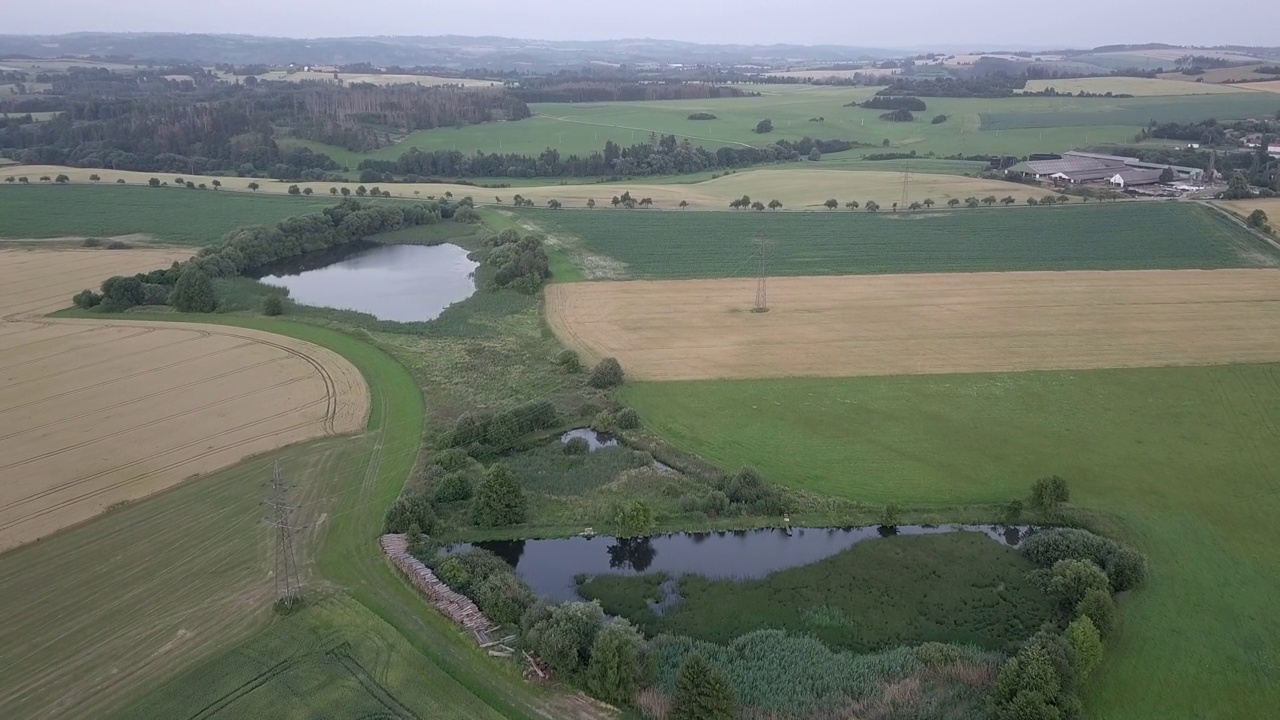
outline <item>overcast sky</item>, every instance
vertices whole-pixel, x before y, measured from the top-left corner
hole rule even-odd
[[[14,1],[0,11],[0,33],[47,34],[83,31],[155,31],[251,34],[296,37],[326,37],[368,35],[497,35],[522,38],[595,40],[644,37],[714,43],[757,43],[838,44],[871,47],[913,47],[940,44],[994,48],[998,46],[1085,47],[1122,42],[1137,43],[1280,45],[1280,2],[1273,0],[1221,6],[1188,0],[1079,0],[1062,4],[1018,5],[996,0],[920,0],[864,3],[835,0],[641,0],[633,3],[596,0],[208,0],[49,0],[37,2]]]

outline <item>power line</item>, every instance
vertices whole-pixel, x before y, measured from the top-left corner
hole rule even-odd
[[[288,488],[281,473],[280,464],[277,459],[274,465],[270,488],[271,492],[267,504],[273,508],[273,515],[264,520],[276,529],[274,582],[277,606],[286,609],[302,600],[301,587],[293,541],[293,531],[301,528],[290,525],[290,514],[295,508],[287,503]]]
[[[759,248],[759,274],[757,279],[756,298],[755,305],[751,312],[763,313],[768,311],[767,292],[767,261],[766,238],[763,232],[758,234]]]

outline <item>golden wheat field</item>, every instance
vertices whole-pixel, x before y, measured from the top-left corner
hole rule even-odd
[[[369,409],[368,391],[356,368],[335,353],[313,345],[257,331],[221,326],[130,321],[128,315],[104,315],[102,319],[43,319],[41,315],[68,306],[72,294],[115,274],[129,274],[165,266],[187,253],[163,250],[7,249],[0,253],[0,551],[94,517],[114,504],[142,498],[192,476],[227,466],[249,456],[315,437],[359,431]]]
[[[753,313],[757,281],[749,279],[569,283],[549,286],[547,300],[549,323],[560,338],[592,359],[616,356],[630,378],[649,380],[924,374],[1215,364],[1280,360],[1280,270],[1030,272],[769,278],[767,313]]]
[[[843,202],[874,200],[887,208],[902,192],[901,172],[834,170],[799,168],[768,168],[741,172],[702,182],[681,184],[609,184],[559,185],[495,190],[457,184],[366,184],[391,192],[394,198],[425,198],[450,192],[456,197],[472,196],[477,205],[495,205],[495,196],[502,199],[501,205],[510,207],[517,193],[543,207],[549,199],[557,199],[567,207],[584,207],[590,198],[606,209],[612,197],[628,191],[637,199],[650,196],[658,208],[675,209],[682,200],[689,203],[691,209],[729,211],[728,202],[746,195],[763,202],[778,198],[786,209],[824,210],[820,205],[830,197]],[[953,175],[912,173],[910,183],[912,199],[931,198],[940,204],[951,198],[1026,196],[1027,185]],[[121,178],[131,185],[146,185],[152,176],[172,184],[179,175],[50,166],[15,166],[5,168],[5,175],[26,176],[34,182],[40,177],[66,174],[72,183],[90,183],[90,175],[101,175],[101,184],[109,186]],[[224,190],[247,191],[250,181],[260,184],[259,193],[285,194],[292,183],[250,178],[219,177]],[[356,190],[360,183],[297,183],[300,189],[311,188],[319,197],[329,197],[331,188]],[[215,178],[210,176],[181,175],[183,180],[210,185]]]

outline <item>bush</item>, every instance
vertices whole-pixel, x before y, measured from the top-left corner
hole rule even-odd
[[[468,586],[471,580],[471,573],[460,557],[454,556],[443,559],[433,570],[439,579],[452,589],[461,592],[460,588]]]
[[[669,720],[734,720],[737,712],[737,703],[732,690],[724,676],[698,654],[693,654],[683,664],[677,676],[676,691]]]
[[[602,360],[594,367],[588,379],[588,383],[591,387],[602,389],[615,387],[624,383],[624,372],[616,358],[609,357]]]
[[[942,124],[946,122],[948,118],[948,116],[944,114],[940,114],[931,119],[931,124],[937,125],[938,124]]]
[[[711,113],[705,112],[697,112],[689,115],[686,119],[693,120],[712,120],[717,119],[717,116]]]
[[[652,534],[656,521],[655,515],[651,506],[643,500],[638,499],[620,503],[614,510],[614,521],[617,527],[618,536],[624,538],[633,538]]]
[[[901,506],[895,503],[890,503],[883,508],[880,517],[880,525],[886,527],[895,527],[901,523]]]
[[[182,270],[170,298],[170,303],[177,309],[184,312],[208,313],[215,309],[217,303],[212,282],[207,274],[197,267],[189,266]]]
[[[938,642],[926,642],[916,648],[916,654],[921,662],[931,667],[940,667],[954,664],[964,659],[965,653],[963,649],[957,646]]]
[[[624,619],[617,619],[604,627],[597,635],[592,645],[587,671],[587,687],[593,696],[616,705],[629,704],[647,681],[647,670],[644,651],[644,639],[637,629]]]
[[[518,623],[524,614],[537,601],[533,591],[510,570],[508,565],[507,571],[493,573],[483,580],[476,583],[472,598],[489,619],[499,623],[510,624]]]
[[[1001,518],[1002,524],[1011,526],[1019,523],[1025,506],[1021,500],[1015,499],[1011,501],[1002,509]]]
[[[524,434],[554,426],[560,422],[560,415],[552,403],[545,401],[535,401],[498,413],[465,413],[456,421],[454,429],[443,439],[444,446],[456,448],[479,448],[499,450],[509,447]]]
[[[574,373],[578,373],[583,370],[583,366],[579,354],[573,350],[565,349],[558,354],[556,358],[556,364],[564,368],[567,372]]]
[[[271,293],[264,297],[263,302],[263,313],[268,316],[278,316],[283,314],[284,310],[284,303],[281,295],[277,293]]]
[[[465,472],[454,471],[443,475],[435,485],[434,500],[438,503],[460,502],[471,499],[474,493],[474,489],[471,480]]]
[[[73,296],[73,303],[78,308],[85,309],[89,309],[97,306],[101,303],[103,299],[101,295],[87,289]]]
[[[537,611],[540,615],[530,626],[524,636],[526,643],[558,674],[568,677],[575,677],[587,666],[596,637],[604,622],[604,614],[599,604],[593,603],[568,603],[552,606],[545,612],[537,609],[541,606],[535,605],[529,612]],[[523,627],[528,619],[526,615],[521,622]]]
[[[1109,579],[1099,566],[1088,560],[1064,559],[1054,564],[1048,579],[1048,590],[1057,597],[1062,608],[1065,612],[1073,614],[1078,605],[1088,593],[1095,591],[1109,594]]]
[[[472,510],[473,521],[478,525],[491,527],[512,525],[524,522],[527,514],[527,498],[510,468],[499,462],[489,468],[476,496],[473,501]]]
[[[614,414],[613,421],[617,428],[623,430],[632,430],[640,427],[640,419],[637,412],[631,408],[622,408]]]
[[[1032,486],[1030,504],[1033,509],[1045,515],[1051,515],[1055,514],[1060,504],[1067,502],[1070,498],[1069,489],[1064,479],[1055,475],[1036,480]]]
[[[590,451],[590,444],[585,438],[579,437],[572,437],[564,445],[563,452],[567,455],[587,455]]]
[[[1101,637],[1105,637],[1110,634],[1114,627],[1116,612],[1114,601],[1108,592],[1094,588],[1087,593],[1076,606],[1076,617],[1090,619]]]
[[[1038,644],[1030,644],[1004,665],[989,698],[989,711],[994,720],[1057,720],[1061,715],[1055,702],[1062,690],[1061,680],[1046,649]]]
[[[383,533],[404,533],[408,531],[411,525],[417,524],[421,532],[429,535],[435,532],[437,519],[429,499],[423,494],[402,495],[388,509],[384,517]]]
[[[1146,579],[1146,561],[1141,552],[1123,543],[1091,533],[1085,530],[1072,528],[1052,528],[1035,533],[1024,541],[1021,550],[1030,561],[1042,567],[1051,567],[1059,561],[1066,559],[1090,560],[1106,572],[1113,592],[1121,592],[1135,588]]]
[[[1107,550],[1103,558],[1102,566],[1110,581],[1112,592],[1122,592],[1132,589],[1142,584],[1145,580],[1147,569],[1145,556],[1135,548],[1112,541],[1110,546]]]
[[[1100,634],[1089,616],[1081,616],[1068,625],[1064,636],[1073,649],[1076,675],[1082,683],[1102,659],[1103,645]]]
[[[759,122],[753,131],[758,134],[764,134],[772,132],[774,128],[770,119],[766,119]]]

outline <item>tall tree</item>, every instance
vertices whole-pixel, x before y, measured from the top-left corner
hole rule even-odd
[[[191,312],[206,313],[211,312],[216,308],[217,302],[212,282],[208,275],[198,268],[193,266],[188,266],[182,270],[170,296],[169,303],[182,312]]]
[[[689,656],[678,672],[676,680],[676,691],[669,720],[733,720],[736,715],[737,702],[729,683],[719,671],[707,663],[700,654],[695,653]]]

